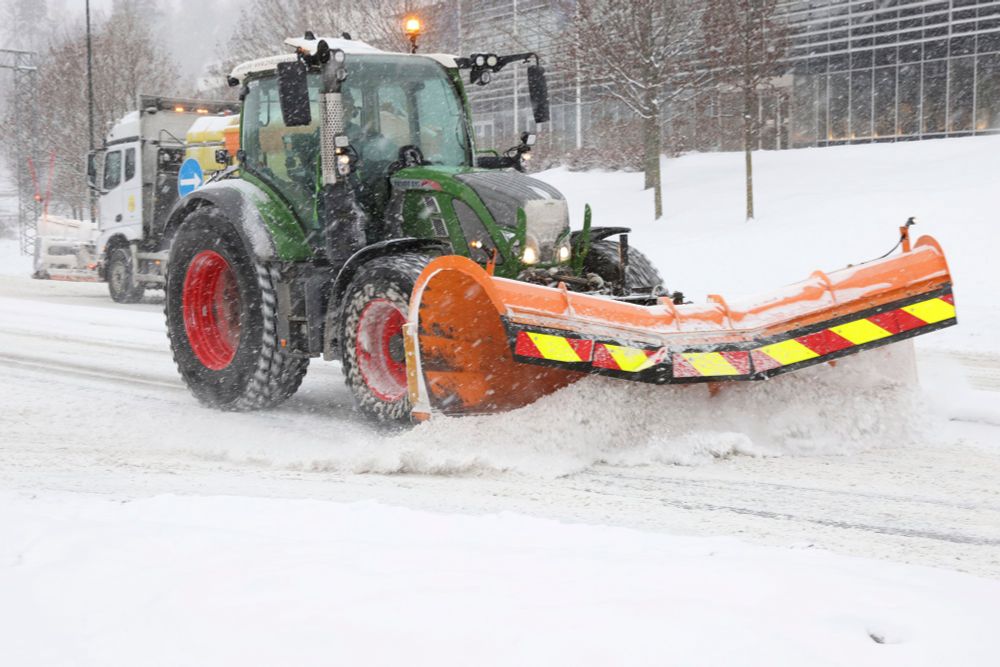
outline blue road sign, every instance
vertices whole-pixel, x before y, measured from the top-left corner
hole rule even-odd
[[[204,182],[203,171],[198,161],[192,158],[188,158],[183,162],[179,171],[178,180],[178,193],[182,198],[202,186]]]

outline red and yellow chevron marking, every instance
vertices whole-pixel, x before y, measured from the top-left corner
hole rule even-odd
[[[748,350],[702,351],[672,351],[665,347],[641,348],[555,334],[525,331],[517,331],[514,348],[515,354],[525,360],[531,359],[570,364],[591,364],[591,372],[606,372],[634,374],[634,379],[661,382],[671,382],[663,374],[668,368],[677,382],[706,381],[733,379],[762,379],[796,364],[822,358],[851,348],[873,343],[955,318],[954,298],[950,293],[895,309],[852,320],[811,333],[773,342]],[[661,366],[654,379],[642,372]],[[574,370],[589,370],[584,366],[574,366]]]
[[[734,351],[726,352],[694,352],[676,353],[672,355],[673,377],[721,377],[745,375],[750,374],[750,352]]]
[[[515,347],[515,354],[524,357],[571,363],[590,362],[592,355],[594,341],[541,333],[520,331],[517,336]]]
[[[952,294],[948,294],[941,297],[930,299],[897,309],[881,313],[828,328],[818,332],[766,345],[750,351],[754,372],[763,372],[828,355],[848,348],[873,342],[919,328],[944,321],[955,317],[955,308]]]
[[[653,348],[648,349],[623,346],[606,343],[598,343],[594,349],[593,366],[600,368],[633,373],[642,371],[661,363],[665,355],[661,349]]]

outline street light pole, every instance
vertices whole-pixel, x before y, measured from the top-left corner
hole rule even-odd
[[[94,110],[93,87],[92,62],[92,44],[91,31],[90,8],[90,0],[86,0],[86,23],[87,67],[88,103],[88,120],[89,126],[88,141],[89,149],[94,150]]]
[[[88,145],[89,151],[93,151],[95,147],[94,142],[94,108],[92,54],[91,20],[90,15],[90,0],[86,0],[85,8],[86,16],[86,42],[87,54],[88,118]],[[94,194],[92,190],[88,188],[89,199],[90,219],[92,223],[95,221],[95,213],[96,203]],[[88,153],[88,171],[89,169],[90,158]]]

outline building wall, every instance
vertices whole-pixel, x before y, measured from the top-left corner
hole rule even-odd
[[[794,31],[793,46],[788,56],[792,74],[790,139],[793,146],[800,146],[904,140],[1000,132],[1000,0],[865,0],[800,0],[783,4],[782,14]]]
[[[787,75],[776,80],[773,89],[761,92],[758,107],[759,130],[756,148],[767,149],[880,141],[894,141],[1000,132],[1000,0],[783,0],[778,7],[779,17],[792,28]],[[566,31],[573,29],[573,0],[443,0],[433,5],[434,47],[454,53],[538,51],[548,71],[552,121],[540,132],[540,147],[555,155],[590,147],[613,126],[625,127],[632,119],[629,110],[577,82],[572,59],[563,56]],[[734,150],[742,147],[741,102],[723,90],[711,88],[694,92],[671,105],[664,115],[664,146],[674,150]],[[479,147],[501,149],[514,144],[520,131],[533,130],[524,65],[510,65],[485,87],[469,86]]]

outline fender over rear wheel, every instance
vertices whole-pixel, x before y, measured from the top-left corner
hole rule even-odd
[[[179,230],[171,248],[165,303],[165,313],[174,360],[183,379],[193,394],[204,404],[227,410],[253,410],[277,405],[296,392],[307,370],[308,359],[293,356],[281,347],[277,334],[277,270],[253,257],[227,219],[215,209],[203,208],[192,213]]]

